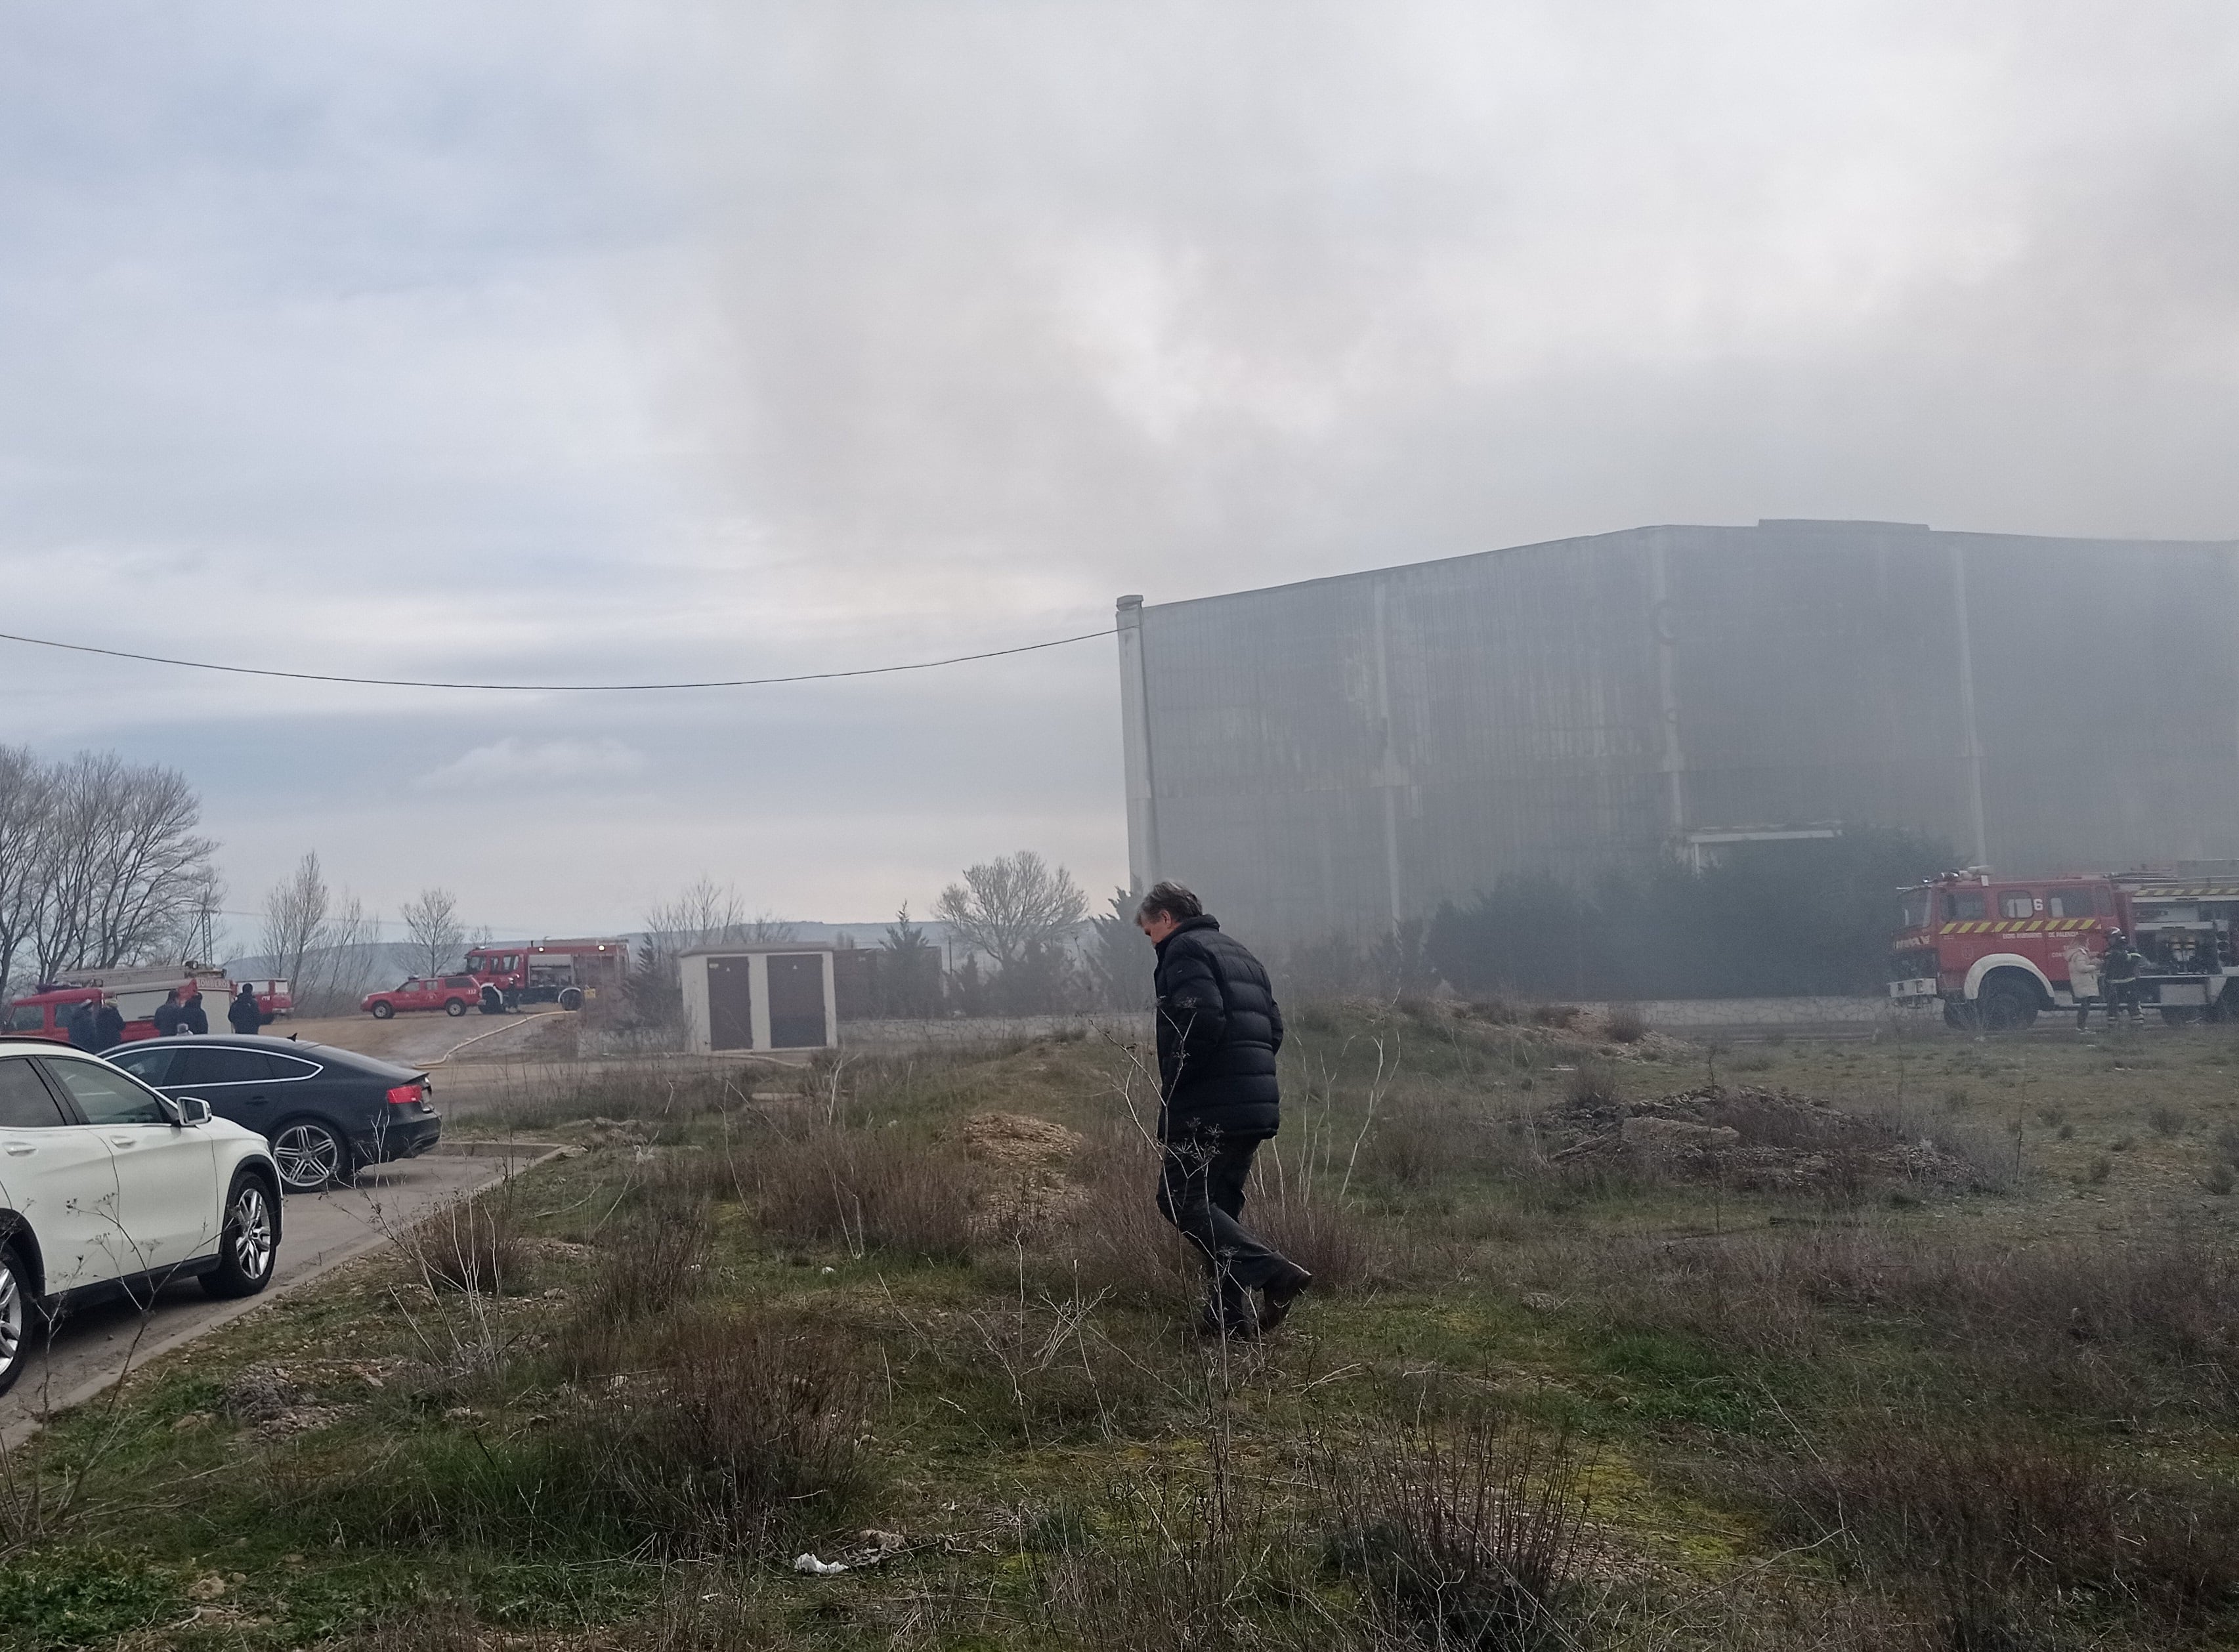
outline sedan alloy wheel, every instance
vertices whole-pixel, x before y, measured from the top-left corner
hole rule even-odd
[[[272,1141],[273,1157],[286,1190],[291,1192],[315,1192],[345,1178],[348,1150],[335,1131],[325,1125],[309,1121],[299,1121],[281,1130]]]

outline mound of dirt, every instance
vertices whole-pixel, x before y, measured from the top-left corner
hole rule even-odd
[[[986,1111],[966,1119],[961,1137],[967,1156],[992,1172],[976,1203],[974,1223],[989,1235],[1002,1237],[1045,1227],[1066,1215],[1081,1198],[1080,1190],[1066,1176],[1065,1167],[1082,1142],[1077,1132],[1050,1121],[1023,1114]]]
[[[1027,1169],[1063,1164],[1080,1148],[1081,1138],[1074,1131],[1053,1122],[1026,1115],[1000,1112],[985,1112],[969,1117],[963,1127],[963,1139],[967,1156],[1000,1169]]]
[[[1681,1179],[1710,1182],[1742,1191],[1844,1192],[1900,1186],[1948,1191],[1968,1190],[1977,1179],[1967,1164],[1924,1141],[1911,1140],[1894,1123],[1784,1091],[1706,1087],[1647,1101],[1596,1098],[1567,1100],[1543,1116],[1545,1126],[1560,1144],[1552,1156],[1560,1162],[1603,1159],[1649,1166]]]
[[[1646,1026],[1638,1015],[1620,1007],[1600,1007],[1557,1004],[1519,1005],[1495,1000],[1453,1005],[1445,1012],[1464,1025],[1499,1029],[1507,1036],[1531,1040],[1558,1062],[1583,1058],[1645,1061],[1676,1059],[1698,1053],[1686,1041]]]

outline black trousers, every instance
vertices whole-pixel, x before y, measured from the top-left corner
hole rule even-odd
[[[1215,1306],[1232,1324],[1252,1316],[1248,1293],[1292,1272],[1295,1265],[1244,1227],[1240,1219],[1246,1202],[1246,1185],[1260,1138],[1199,1132],[1166,1143],[1156,1203],[1163,1217],[1194,1244],[1206,1264]]]

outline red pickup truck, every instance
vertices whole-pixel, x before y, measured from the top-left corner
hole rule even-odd
[[[397,988],[370,993],[362,999],[361,1007],[377,1019],[389,1019],[401,1012],[441,1011],[453,1017],[462,1016],[479,1004],[481,987],[476,979],[471,975],[454,974],[426,978],[409,978]]]

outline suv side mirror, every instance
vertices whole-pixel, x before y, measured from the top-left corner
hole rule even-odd
[[[200,1098],[189,1097],[176,1098],[163,1098],[164,1110],[175,1129],[209,1123],[213,1116],[209,1104]]]

